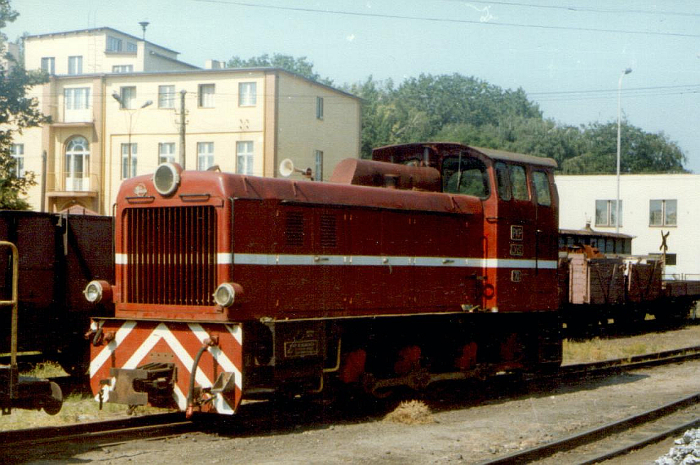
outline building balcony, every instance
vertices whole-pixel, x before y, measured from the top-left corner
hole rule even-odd
[[[92,126],[94,125],[94,119],[92,109],[75,110],[67,110],[61,111],[57,120],[53,124],[54,127],[69,127]]]
[[[96,197],[100,189],[99,178],[96,174],[88,175],[61,173],[48,173],[46,177],[46,192],[49,197]]]

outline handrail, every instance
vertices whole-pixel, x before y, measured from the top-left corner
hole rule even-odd
[[[11,364],[16,367],[17,361],[17,346],[18,324],[18,249],[13,243],[6,241],[0,241],[0,247],[9,247],[12,252],[12,262],[13,266],[12,277],[12,298],[8,301],[0,301],[0,306],[12,306],[11,333]]]
[[[9,381],[9,389],[10,399],[15,399],[18,397],[17,358],[18,320],[18,250],[15,244],[7,241],[0,241],[0,248],[5,247],[9,247],[12,252],[12,262],[13,266],[12,277],[12,298],[8,301],[0,301],[0,307],[7,306],[12,306],[11,325],[11,367],[10,365],[11,375]]]

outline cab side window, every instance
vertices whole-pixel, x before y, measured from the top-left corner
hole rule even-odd
[[[526,173],[524,167],[519,165],[509,165],[510,181],[512,191],[512,195],[515,200],[529,200],[529,196]]]
[[[496,178],[497,184],[497,189],[499,196],[501,200],[507,201],[511,200],[512,196],[509,178],[509,173],[508,168],[505,163],[501,162],[497,162],[495,165]]]
[[[465,154],[461,157],[452,157],[444,159],[442,167],[443,192],[475,196],[484,199],[490,196],[490,189],[487,170],[485,164],[476,158],[472,158]]]
[[[542,171],[533,171],[532,176],[533,191],[536,193],[538,205],[545,206],[551,206],[552,203],[548,178],[546,173]]]

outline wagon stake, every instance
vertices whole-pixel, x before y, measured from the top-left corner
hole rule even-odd
[[[189,386],[187,400],[186,417],[188,420],[192,416],[194,408],[194,387],[197,367],[203,353],[210,347],[216,346],[219,344],[219,340],[218,336],[212,336],[203,340],[203,343],[195,356],[190,374]]]

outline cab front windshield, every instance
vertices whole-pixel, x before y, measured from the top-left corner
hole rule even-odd
[[[490,196],[490,190],[487,170],[485,165],[481,160],[471,157],[464,153],[459,156],[456,156],[444,159],[442,167],[443,192],[448,193],[467,195],[475,196],[484,199]]]

